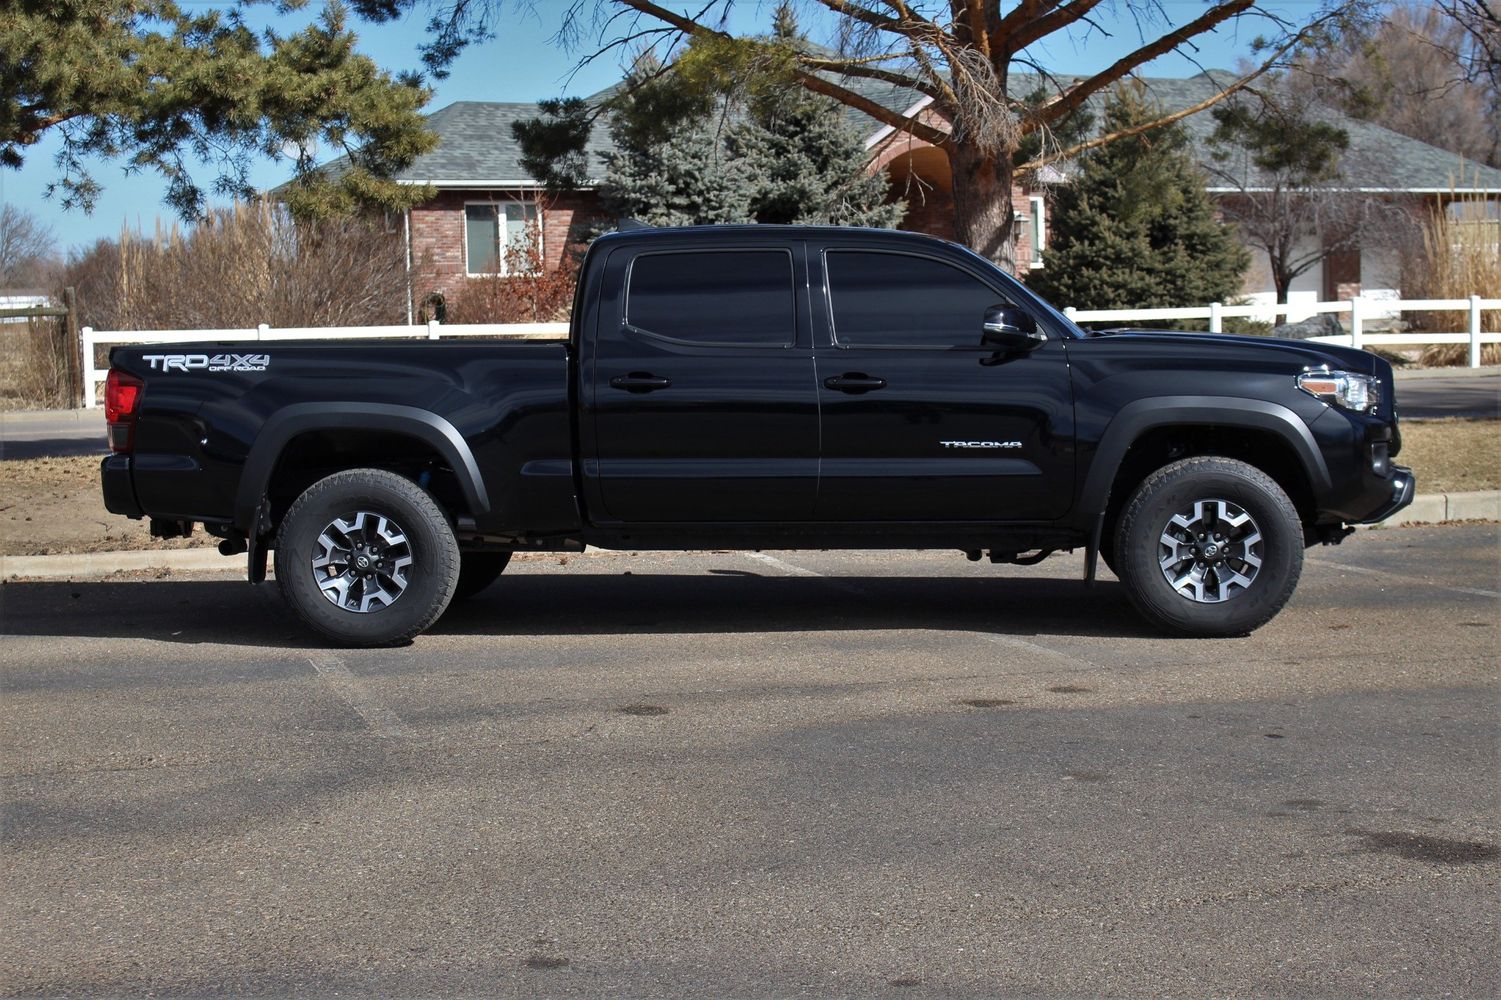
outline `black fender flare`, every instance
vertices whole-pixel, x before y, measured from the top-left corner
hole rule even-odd
[[[1108,425],[1094,454],[1080,497],[1079,513],[1089,524],[1097,521],[1106,512],[1114,479],[1130,446],[1148,431],[1167,426],[1208,426],[1251,429],[1271,432],[1288,445],[1296,455],[1316,496],[1326,494],[1331,484],[1327,464],[1306,422],[1296,412],[1281,404],[1250,398],[1182,395],[1138,399],[1121,408]]]
[[[398,433],[419,439],[441,454],[456,474],[466,501],[475,517],[489,513],[490,502],[480,469],[466,440],[448,420],[432,412],[415,407],[380,403],[312,403],[293,404],[276,411],[263,425],[244,463],[236,496],[234,524],[253,538],[258,534],[257,513],[269,485],[270,478],[286,446],[296,437],[306,432],[342,429]]]

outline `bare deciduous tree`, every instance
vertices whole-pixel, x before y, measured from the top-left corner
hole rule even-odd
[[[56,239],[52,229],[44,224],[33,214],[12,204],[5,204],[0,210],[0,288],[42,287],[48,283],[57,261]]]
[[[250,328],[262,323],[281,327],[363,325],[403,322],[405,311],[405,259],[400,240],[362,218],[299,224],[281,206],[261,202],[215,211],[184,233],[174,227],[149,238],[127,231],[117,240],[102,241],[70,262],[67,278],[78,287],[82,323],[106,329],[189,329]]]
[[[833,16],[837,51],[811,49],[790,55],[763,36],[737,36],[725,28],[736,0],[704,0],[689,7],[664,0],[568,0],[558,36],[587,62],[613,52],[654,48],[664,67],[684,40],[712,46],[729,72],[760,60],[792,84],[831,98],[905,134],[943,150],[951,167],[956,235],[971,248],[1002,263],[1011,263],[1013,228],[1011,194],[1013,179],[1117,139],[1138,135],[1207,109],[1287,59],[1300,45],[1367,0],[1321,0],[1295,23],[1257,0],[1208,0],[1197,14],[1176,26],[1162,0],[806,0]],[[1165,53],[1192,51],[1195,38],[1243,18],[1257,18],[1266,35],[1259,66],[1192,107],[1172,110],[1123,134],[1106,134],[1075,142],[1054,138],[1089,100]],[[431,67],[446,66],[467,44],[490,37],[507,2],[542,9],[537,0],[356,0],[356,10],[379,19],[399,18],[418,6],[429,11],[433,39],[424,51]],[[1105,14],[1113,14],[1140,34],[1138,47],[1082,79],[1059,81],[1035,60],[1040,45],[1072,31],[1105,33]],[[928,102],[922,108],[894,111],[850,83],[869,80],[915,91]],[[1036,78],[1028,80],[1025,92],[1011,93],[1012,73],[1040,74],[1049,82],[1050,98],[1030,101]]]
[[[1334,105],[1345,112],[1478,162],[1501,167],[1501,44],[1501,25],[1497,25],[1494,0],[1439,0],[1435,3],[1394,6],[1380,20],[1358,19],[1346,23],[1327,43],[1305,51],[1289,81],[1292,89],[1306,97]]]

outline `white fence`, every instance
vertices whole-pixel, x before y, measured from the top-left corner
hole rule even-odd
[[[1080,323],[1156,320],[1207,320],[1211,332],[1222,333],[1225,318],[1247,318],[1263,320],[1270,316],[1321,313],[1347,314],[1350,333],[1309,338],[1314,341],[1356,347],[1413,345],[1468,344],[1468,366],[1479,368],[1482,344],[1501,343],[1501,333],[1482,333],[1481,327],[1482,312],[1501,310],[1501,299],[1483,299],[1476,295],[1465,299],[1397,300],[1386,299],[1372,300],[1357,296],[1348,300],[1332,302],[1256,305],[1228,305],[1216,303],[1201,307],[1110,310],[1089,310],[1063,309],[1070,318]],[[1365,333],[1365,323],[1377,311],[1383,316],[1413,311],[1463,312],[1467,314],[1466,332],[1420,333]]]
[[[1370,300],[1359,297],[1336,302],[1259,305],[1225,305],[1219,302],[1200,307],[1111,310],[1063,310],[1076,322],[1129,322],[1159,320],[1207,320],[1211,332],[1222,332],[1224,318],[1264,318],[1277,315],[1320,313],[1347,314],[1351,333],[1310,339],[1356,347],[1405,345],[1468,344],[1468,364],[1479,368],[1482,344],[1501,343],[1501,333],[1481,333],[1481,312],[1501,309],[1501,300],[1472,296],[1467,299],[1437,300]],[[98,406],[98,386],[108,371],[96,366],[96,347],[121,344],[232,343],[341,339],[430,339],[477,337],[523,340],[561,340],[568,336],[568,323],[442,325],[435,321],[422,325],[308,328],[271,328],[263,324],[256,328],[204,330],[101,331],[82,328],[82,366],[86,407]],[[1468,313],[1467,332],[1441,333],[1365,333],[1365,321],[1377,310],[1384,315],[1406,311],[1451,311]]]
[[[568,337],[568,323],[491,324],[444,325],[434,321],[423,325],[299,328],[272,328],[264,324],[254,328],[197,330],[99,331],[85,326],[81,331],[82,366],[86,408],[98,406],[98,385],[106,378],[107,368],[96,367],[97,348],[101,345],[207,343],[241,344],[262,342],[346,339],[418,339],[437,340],[450,338],[479,337],[495,339],[557,341]]]

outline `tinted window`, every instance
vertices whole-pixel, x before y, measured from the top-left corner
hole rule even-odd
[[[643,254],[635,259],[631,268],[627,305],[627,323],[645,331],[672,339],[707,344],[748,344],[760,346],[788,346],[795,340],[794,299],[791,255],[784,250]]]
[[[963,270],[930,258],[899,254],[829,250],[825,257],[831,294],[836,341],[842,344],[868,346],[979,347],[986,308],[1006,302],[1005,298]]]

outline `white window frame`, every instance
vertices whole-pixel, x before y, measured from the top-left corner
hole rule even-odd
[[[1041,195],[1029,196],[1029,204],[1033,218],[1031,258],[1028,265],[1032,269],[1043,268],[1042,251],[1046,249],[1047,241],[1046,197]]]
[[[534,206],[536,217],[538,251],[545,263],[545,231],[543,223],[543,207],[538,199],[521,196],[502,198],[464,200],[461,215],[462,251],[465,275],[470,278],[503,277],[511,276],[508,270],[504,245],[498,243],[496,250],[499,270],[491,272],[474,272],[469,270],[468,209],[472,206],[484,206],[496,209],[498,235],[504,234],[504,220],[501,206],[512,203]]]

